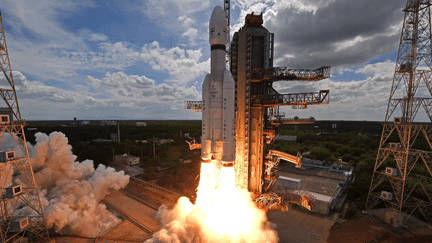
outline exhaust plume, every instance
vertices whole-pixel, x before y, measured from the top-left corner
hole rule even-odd
[[[194,205],[185,197],[180,198],[174,208],[170,210],[164,205],[160,206],[157,216],[161,221],[162,229],[153,235],[153,238],[145,242],[149,243],[164,242],[185,242],[189,243],[202,242],[252,243],[267,242],[278,242],[278,236],[274,229],[275,225],[268,222],[264,211],[257,208],[253,202],[250,193],[246,190],[240,190],[235,187],[234,178],[234,168],[221,167],[220,174],[216,173],[215,166],[210,163],[206,164],[202,162],[200,183],[198,187],[196,204]]]

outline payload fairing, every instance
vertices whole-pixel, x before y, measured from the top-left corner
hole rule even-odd
[[[225,54],[226,56],[226,46],[229,37],[227,30],[228,26],[224,11],[221,6],[216,6],[213,11],[210,19],[209,30],[209,40],[211,48],[211,73],[206,75],[202,88],[203,92],[202,121],[202,142],[201,159],[205,164],[214,161],[222,163],[222,166],[229,167],[233,166],[235,158],[234,121],[235,84],[230,71],[226,69]]]

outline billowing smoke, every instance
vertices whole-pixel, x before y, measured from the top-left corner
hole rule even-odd
[[[95,171],[93,161],[87,160],[80,162],[76,162],[76,157],[72,152],[72,147],[68,144],[68,140],[64,134],[60,132],[54,132],[48,135],[41,133],[36,133],[36,146],[28,146],[36,183],[37,184],[47,224],[49,228],[54,227],[55,231],[59,233],[63,233],[83,235],[97,235],[108,229],[119,222],[120,220],[106,209],[105,205],[100,203],[103,198],[113,190],[118,190],[126,186],[129,182],[129,176],[124,174],[124,171],[117,172],[112,168],[100,164]],[[2,144],[2,148],[6,147],[18,151],[16,142],[11,141],[12,137],[5,135]],[[26,185],[24,179],[18,175],[12,179],[14,184]],[[15,214],[21,214],[25,215],[30,210],[25,207],[18,210]],[[12,184],[5,182],[4,185]]]
[[[208,242],[247,243],[270,242],[278,242],[278,237],[273,225],[268,222],[264,211],[258,209],[252,201],[250,193],[245,190],[240,190],[234,187],[234,168],[222,168],[220,175],[215,175],[215,171],[212,164],[201,164],[201,177],[197,195],[197,203],[194,205],[185,197],[180,198],[174,208],[170,210],[163,204],[159,209],[157,217],[161,221],[162,229],[154,234],[152,238],[145,243],[168,242]]]

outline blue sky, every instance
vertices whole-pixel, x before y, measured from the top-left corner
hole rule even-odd
[[[202,114],[184,109],[184,100],[201,100],[201,86],[205,75],[210,69],[210,48],[208,42],[208,22],[214,6],[223,4],[223,0],[157,0],[103,1],[43,0],[39,1],[3,0],[1,8],[10,60],[14,76],[22,117],[27,120],[48,119],[166,119],[200,119]],[[326,65],[332,66],[332,78],[323,81],[310,83],[278,82],[274,85],[281,93],[312,92],[327,88],[331,91],[330,106],[311,106],[305,110],[284,109],[287,117],[314,117],[320,120],[384,120],[393,74],[402,24],[405,0],[358,1],[354,0],[232,0],[231,5],[231,35],[243,25],[245,15],[250,12],[263,13],[265,27],[275,34],[275,66],[310,69]]]

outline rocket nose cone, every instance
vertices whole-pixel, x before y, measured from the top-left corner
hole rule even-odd
[[[210,19],[209,28],[209,39],[210,45],[226,45],[229,39],[228,37],[227,30],[228,32],[227,20],[225,15],[225,11],[220,6],[216,6],[213,11]]]
[[[221,6],[216,6],[213,11],[210,20],[210,28],[218,26],[225,27],[227,26],[227,22],[224,10],[223,9]]]

